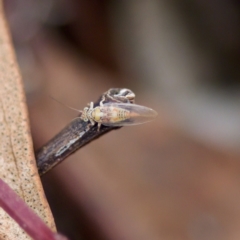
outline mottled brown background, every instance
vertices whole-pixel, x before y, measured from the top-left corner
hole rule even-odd
[[[144,125],[124,128],[112,132],[83,148],[42,178],[47,197],[54,215],[58,230],[72,239],[157,240],[240,240],[240,159],[239,155],[240,139],[240,66],[240,4],[235,0],[205,1],[196,0],[170,1],[165,0],[133,1],[40,0],[36,1],[26,0],[6,0],[5,7],[25,85],[28,102],[31,127],[35,148],[39,148],[57,133],[78,114],[47,97],[49,95],[70,106],[81,109],[89,102],[97,99],[100,94],[112,87],[123,87],[132,89],[137,94],[136,103],[148,106],[158,111],[159,115],[155,121]]]

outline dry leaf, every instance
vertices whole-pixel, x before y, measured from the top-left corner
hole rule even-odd
[[[9,33],[3,12],[3,4],[0,0],[0,177],[27,203],[45,222],[49,227],[55,230],[55,224],[43,191],[41,183],[36,166],[33,152],[32,141],[30,133],[24,93],[21,78],[10,38]],[[9,240],[18,239],[30,239],[22,229],[0,208],[0,238]]]

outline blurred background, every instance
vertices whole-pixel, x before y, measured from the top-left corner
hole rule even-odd
[[[104,92],[113,87],[130,88],[136,95],[136,103],[155,109],[159,114],[156,120],[147,124],[113,131],[84,147],[42,178],[45,191],[59,231],[65,234],[72,240],[129,240],[214,240],[240,240],[240,66],[240,3],[234,0],[204,1],[150,0],[146,1],[128,0],[119,1],[79,0],[5,0],[5,11],[15,47],[26,90],[32,134],[35,149],[39,148],[56,134],[78,114],[45,96],[50,95],[67,105],[81,109],[90,101],[95,101]]]

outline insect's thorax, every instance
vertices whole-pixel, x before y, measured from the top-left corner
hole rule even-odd
[[[91,117],[94,121],[102,123],[113,123],[122,121],[128,119],[129,117],[130,112],[127,110],[113,106],[100,106],[95,108],[94,108],[91,113]]]

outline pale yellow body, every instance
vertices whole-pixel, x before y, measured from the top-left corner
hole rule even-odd
[[[114,123],[123,121],[129,118],[130,116],[130,111],[120,108],[113,106],[100,106],[93,109],[90,114],[91,119],[96,122],[101,123],[104,125],[104,123]]]
[[[127,126],[139,124],[152,120],[152,118],[156,117],[157,113],[153,110],[149,108],[142,106],[134,104],[124,103],[110,103],[102,104],[100,101],[100,106],[94,107],[93,102],[91,102],[89,107],[84,108],[83,113],[82,111],[81,119],[85,121],[85,122],[90,121],[93,126],[97,121],[98,125],[98,131],[101,125],[117,127],[122,126]]]
[[[89,108],[84,108],[84,110],[81,117],[84,121],[90,121],[92,125],[94,125],[96,121],[98,124],[98,128],[100,128],[101,124],[105,125],[106,124],[108,126],[112,124],[110,123],[117,123],[125,120],[129,118],[130,116],[130,111],[114,106],[109,106],[103,105],[93,108],[93,103],[91,102]]]

